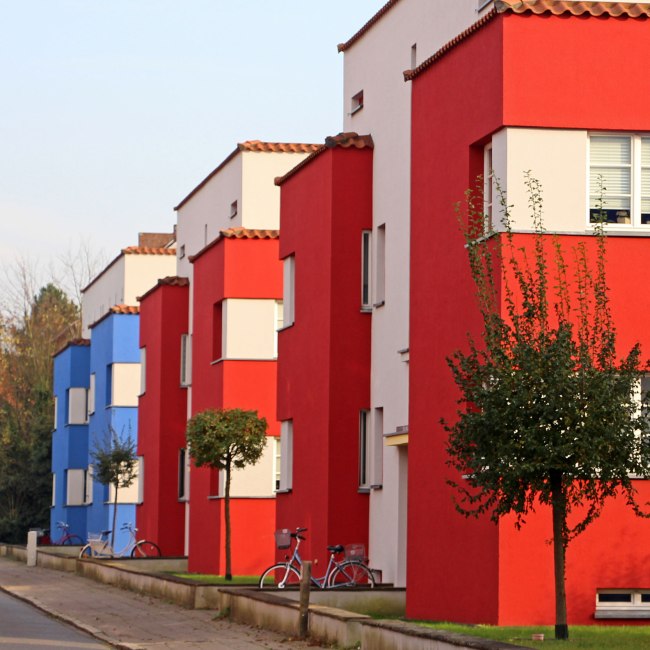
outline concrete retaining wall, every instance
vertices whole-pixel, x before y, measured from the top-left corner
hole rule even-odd
[[[379,587],[369,590],[349,589],[319,590],[315,589],[311,591],[310,600],[312,604],[344,610],[361,614],[368,614],[374,617],[397,617],[405,615],[405,604],[406,596],[405,589]],[[283,596],[297,602],[299,598],[299,590],[284,590]]]

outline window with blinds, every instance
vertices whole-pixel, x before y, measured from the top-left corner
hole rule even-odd
[[[602,220],[611,224],[638,226],[643,225],[650,225],[650,137],[615,135],[592,135],[590,139],[589,218],[592,224]]]

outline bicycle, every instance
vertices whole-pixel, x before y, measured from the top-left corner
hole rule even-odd
[[[68,531],[70,527],[68,523],[62,521],[56,522],[56,527],[62,531],[60,537],[56,540],[49,538],[49,541],[43,541],[46,536],[44,533],[40,542],[41,545],[51,545],[55,546],[64,545],[74,545],[83,546],[85,541],[79,536]]]
[[[324,575],[320,577],[311,577],[311,584],[320,589],[327,589],[362,586],[370,588],[375,588],[375,581],[371,570],[365,563],[365,550],[362,544],[351,544],[346,546],[340,545],[327,546],[330,555],[327,567]],[[300,534],[308,529],[298,527],[295,532],[290,532],[287,528],[275,532],[277,548],[282,549],[288,549],[291,545],[291,539],[295,539],[296,543],[291,556],[286,556],[286,561],[274,564],[264,571],[260,577],[259,584],[259,589],[272,588],[283,589],[288,586],[298,586],[302,571],[302,560],[299,553],[300,542],[307,539]],[[345,552],[345,557],[344,561],[337,561],[336,556]]]
[[[126,523],[120,528],[129,532],[130,537],[125,547],[121,550],[116,552],[113,548],[109,540],[110,530],[103,531],[98,535],[93,535],[89,534],[88,538],[89,542],[81,550],[79,554],[79,558],[95,558],[120,557],[129,556],[133,558],[144,557],[160,557],[162,554],[158,545],[153,542],[146,540],[137,540],[136,534],[138,529],[133,527],[132,523]]]

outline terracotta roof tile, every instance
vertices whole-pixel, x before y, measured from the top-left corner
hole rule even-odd
[[[311,153],[317,149],[319,145],[314,144],[294,143],[273,143],[256,140],[252,140],[237,144],[240,151],[265,152],[298,153]]]
[[[348,49],[368,31],[389,11],[400,1],[398,0],[389,0],[386,4],[375,13],[373,17],[369,20],[351,37],[345,42],[340,44],[337,46],[338,52],[342,52]]]
[[[361,149],[366,148],[374,148],[374,143],[371,135],[359,135],[355,132],[342,132],[335,136],[326,137],[325,143],[309,156],[304,159],[284,175],[275,179],[275,185],[279,186],[307,165],[311,163],[316,157],[328,150],[336,147]]]
[[[110,308],[110,313],[117,314],[128,314],[135,315],[139,314],[139,306],[134,306],[121,304],[119,305],[115,305]]]
[[[131,246],[126,248],[122,249],[122,253],[127,254],[136,254],[159,255],[176,255],[176,249],[172,248],[140,246]]]
[[[317,149],[319,145],[314,144],[296,143],[273,143],[256,140],[250,140],[242,143],[238,143],[236,149],[232,152],[175,207],[174,210],[178,210],[203,187],[240,152],[246,151],[250,152],[297,153],[311,153]]]
[[[235,227],[231,228],[220,230],[220,235],[226,238],[249,239],[277,239],[279,236],[279,230],[259,229],[249,229],[241,227]]]
[[[544,0],[495,0],[495,6],[499,12],[511,11],[518,14],[522,14],[528,12],[536,14],[550,13],[554,15],[561,15],[567,13],[577,16],[587,14],[591,16],[629,17],[631,18],[650,17],[650,3],[644,2],[610,2],[588,1]]]
[[[158,233],[140,232],[138,235],[138,246],[152,247],[157,248],[157,247],[166,248],[171,246],[175,241],[175,233]]]
[[[547,14],[556,15],[570,14],[576,16],[642,18],[650,18],[650,2],[608,2],[586,1],[548,0],[495,0],[494,7],[483,17],[443,46],[435,53],[414,69],[404,71],[404,77],[406,81],[410,81],[432,65],[463,41],[479,30],[500,14],[508,13],[523,14],[529,13],[537,15]]]
[[[171,276],[166,277],[158,280],[156,285],[143,294],[135,299],[140,302],[146,297],[162,286],[175,286],[182,287],[189,286],[189,280],[187,277]]]
[[[70,347],[87,347],[91,345],[90,339],[82,338],[76,338],[68,341],[59,349],[51,357],[55,357]]]

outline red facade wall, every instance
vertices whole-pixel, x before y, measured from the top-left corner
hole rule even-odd
[[[278,239],[223,239],[196,258],[194,264],[193,299],[194,321],[192,360],[192,414],[208,408],[241,408],[255,410],[269,422],[269,435],[278,435],[279,431],[275,411],[277,369],[275,361],[222,360],[216,363],[213,337],[215,313],[214,305],[227,298],[282,298],[282,266],[278,259]],[[225,567],[223,499],[213,498],[217,493],[217,478],[215,470],[193,467],[190,472],[189,571],[223,574]],[[261,573],[274,560],[275,498],[246,499],[235,498],[231,499],[233,574],[248,575]]]
[[[278,416],[280,420],[293,420],[293,483],[291,492],[277,495],[277,527],[294,529],[299,526],[308,528],[303,557],[320,560],[323,571],[327,560],[326,545],[355,542],[368,544],[368,495],[359,492],[359,411],[370,406],[370,315],[361,311],[361,233],[371,228],[372,174],[372,150],[333,148],[322,153],[282,185],[281,206],[282,236],[279,256],[295,255],[295,323],[279,335]]]
[[[415,618],[508,624],[554,622],[549,515],[543,508],[517,533],[507,518],[498,527],[486,520],[466,520],[454,510],[452,490],[444,482],[451,474],[445,463],[445,435],[438,418],[453,420],[458,394],[444,359],[455,350],[466,348],[466,333],[481,331],[463,243],[453,213],[453,206],[482,171],[482,148],[493,132],[505,126],[630,130],[650,130],[650,118],[642,103],[650,88],[650,73],[624,66],[614,52],[643,54],[650,22],[644,20],[540,16],[503,14],[453,49],[413,81],[412,152],[409,503],[407,616]],[[570,623],[592,623],[596,588],[648,586],[647,553],[640,542],[649,524],[637,518],[620,503],[609,504],[603,517],[570,547],[566,564]],[[621,346],[629,348],[639,337],[649,351],[642,328],[650,309],[648,298],[639,295],[629,277],[641,277],[646,239],[611,238],[609,277]]]
[[[188,286],[160,285],[144,297],[140,306],[140,346],[146,348],[146,391],[139,399],[138,418],[138,454],[144,456],[144,502],[137,506],[136,514],[140,537],[154,541],[159,545],[164,555],[179,556],[184,554],[185,503],[179,501],[179,451],[186,446],[185,435],[187,400],[186,389],[180,386],[181,350],[181,335],[188,332]]]

